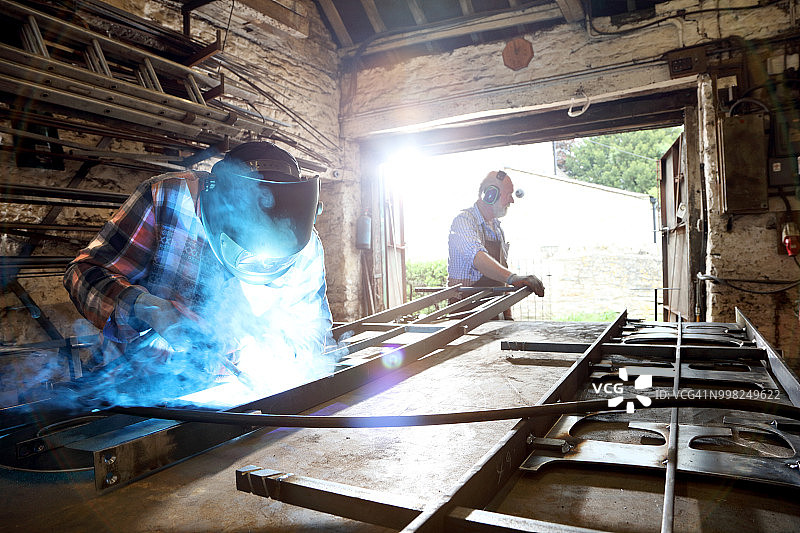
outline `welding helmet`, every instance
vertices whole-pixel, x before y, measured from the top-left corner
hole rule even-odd
[[[319,177],[308,179],[301,177],[298,163],[291,154],[269,142],[248,142],[234,148],[214,166],[199,195],[200,216],[210,245],[218,260],[239,279],[249,284],[268,284],[288,271],[301,251],[309,242],[316,217],[321,211],[322,205],[319,201]]]

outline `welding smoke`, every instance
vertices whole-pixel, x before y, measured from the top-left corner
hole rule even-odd
[[[183,323],[174,325],[187,336],[187,343],[178,349],[150,329],[134,339],[111,339],[126,342],[119,351],[109,342],[98,348],[96,359],[103,362],[103,367],[70,384],[59,384],[57,394],[61,400],[89,407],[97,405],[180,405],[188,403],[225,408],[276,393],[332,372],[334,362],[325,347],[334,344],[330,332],[332,324],[326,297],[323,249],[315,230],[311,229],[307,243],[294,253],[278,277],[260,285],[249,284],[232,275],[219,261],[211,248],[201,242],[187,242],[180,252],[198,263],[200,274],[197,284],[159,262],[153,262],[147,272],[129,281],[150,287],[153,295],[180,303],[190,312]],[[274,217],[261,231],[272,236],[276,246],[297,247],[292,219]],[[188,194],[180,211],[180,224],[203,235],[203,228]],[[238,215],[242,227],[253,223],[247,212],[231,202],[229,216]],[[251,191],[241,190],[242,198],[255,198]],[[64,361],[53,356],[53,366],[62,366]],[[248,186],[258,186],[256,180],[246,180]]]
[[[208,328],[189,330],[195,334],[186,350],[174,351],[157,335],[145,336],[135,351],[127,350],[124,356],[125,362],[100,379],[92,388],[97,400],[117,405],[190,404],[226,408],[279,392],[332,372],[334,362],[324,354],[326,346],[332,343],[330,316],[325,296],[323,251],[319,238],[315,235],[298,255],[289,271],[269,285],[250,285],[232,276],[219,283],[213,283],[198,314]]]

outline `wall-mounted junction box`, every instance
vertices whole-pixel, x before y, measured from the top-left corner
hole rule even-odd
[[[721,166],[721,195],[723,202],[723,210],[727,213],[744,213],[765,212],[768,208],[767,173],[768,133],[768,118],[763,112],[754,114],[735,116],[723,118],[720,122]]]

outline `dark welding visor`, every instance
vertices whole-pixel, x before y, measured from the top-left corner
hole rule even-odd
[[[200,194],[200,215],[211,247],[219,261],[240,280],[253,284],[267,284],[281,276],[292,266],[298,253],[308,244],[316,217],[320,209],[319,196],[319,178],[301,179],[274,166],[281,161],[257,160],[244,163],[236,161],[215,165],[210,179]]]

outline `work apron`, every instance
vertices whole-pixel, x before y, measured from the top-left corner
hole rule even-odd
[[[503,254],[502,243],[498,240],[490,240],[484,231],[482,243],[490,257],[500,263],[503,267],[508,268],[507,261]],[[476,281],[471,283],[461,281],[462,286],[479,287],[490,287],[501,286],[505,285],[484,275]],[[511,309],[507,309],[499,318],[507,320],[512,320]],[[464,311],[472,309],[478,306],[481,302],[477,302],[459,310]],[[459,298],[455,298],[448,300],[451,304],[457,302]],[[456,284],[451,281],[450,285]]]

